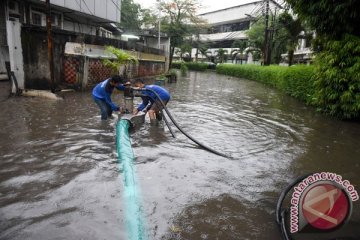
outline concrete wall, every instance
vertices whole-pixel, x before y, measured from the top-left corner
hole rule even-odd
[[[65,46],[66,42],[84,43],[102,46],[109,45],[130,51],[135,50],[141,60],[138,67],[135,72],[139,75],[148,74],[146,75],[162,74],[165,70],[165,61],[164,52],[159,50],[137,45],[113,39],[104,38],[91,35],[77,35],[76,33],[59,30],[54,30],[53,35],[54,55],[54,72],[55,82],[58,86],[64,83]],[[47,34],[45,28],[30,26],[23,26],[21,33],[24,61],[25,83],[25,88],[44,89],[49,89],[50,87],[49,66],[47,56]],[[79,69],[76,69],[77,73],[81,72],[84,65],[83,60],[80,60],[79,65]]]
[[[69,21],[64,19],[63,24],[63,30],[69,31],[76,32],[84,34],[96,35],[96,27],[92,25],[80,23],[72,22],[74,21]]]
[[[201,14],[198,16],[204,19],[211,25],[222,24],[222,23],[233,22],[240,19],[245,19],[249,17],[244,14],[251,14],[254,9],[259,7],[261,3],[262,2],[253,2],[255,3],[251,3],[247,4],[220,10],[215,11],[207,13]]]
[[[161,38],[160,45],[161,51],[162,49],[165,53],[166,59],[165,67],[165,71],[168,71],[169,67],[169,63],[170,45],[170,38]],[[153,48],[158,48],[158,39],[156,38],[147,38],[146,41],[146,45]]]
[[[66,8],[73,10],[105,19],[114,22],[120,22],[121,12],[121,0],[51,0],[51,4]],[[37,0],[40,2],[45,2],[45,0]]]
[[[259,10],[264,5],[264,1],[257,1],[250,3],[241,5],[218,10],[198,15],[200,17],[204,19],[211,25],[218,25],[227,23],[238,22],[241,20],[249,19],[249,16],[245,15],[247,14],[252,15],[250,16],[255,17],[261,14],[261,9],[257,14],[256,11]],[[269,1],[269,7],[272,9],[277,8],[277,11],[279,11],[279,5],[274,4],[272,1]]]

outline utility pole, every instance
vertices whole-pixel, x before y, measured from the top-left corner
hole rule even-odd
[[[47,28],[47,34],[48,52],[48,59],[50,71],[50,86],[52,91],[56,90],[55,89],[54,78],[54,68],[53,49],[53,44],[51,28],[51,13],[50,0],[46,0],[47,17],[46,15],[47,20],[46,24]]]
[[[158,35],[158,47],[160,50],[160,45],[161,39],[160,35],[161,27],[161,20],[159,15],[159,20]]]
[[[268,27],[269,21],[269,0],[264,0],[266,1],[265,6],[265,28],[264,45],[264,54],[263,52],[264,60],[264,64],[265,66],[270,64],[269,53],[269,31]]]
[[[161,37],[160,33],[161,35],[161,0],[156,0],[159,5],[158,4],[159,9],[158,24],[159,24],[158,29],[158,49],[160,49]]]

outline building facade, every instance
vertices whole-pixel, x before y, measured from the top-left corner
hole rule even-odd
[[[192,49],[191,55],[194,56],[198,53],[198,58],[203,59],[212,59],[217,53],[219,48],[226,50],[228,57],[229,55],[228,61],[232,61],[230,54],[232,51],[238,49],[233,47],[234,41],[247,41],[248,37],[246,31],[250,29],[252,24],[256,20],[258,16],[263,14],[265,1],[261,0],[262,1],[256,1],[249,3],[223,9],[197,15],[208,23],[209,27],[206,31],[196,36],[192,36],[193,40],[202,43],[204,43],[209,47],[207,56],[205,56],[199,52],[196,48]],[[278,11],[282,8],[274,1],[269,0],[269,10],[273,12]]]
[[[93,84],[108,77],[111,73],[103,64],[101,59],[107,56],[105,52],[105,46],[109,45],[125,50],[139,58],[139,64],[132,68],[132,76],[151,75],[159,74],[165,71],[166,59],[164,51],[139,44],[135,41],[128,40],[124,41],[121,37],[122,32],[117,26],[121,18],[121,0],[50,0],[50,12],[48,9],[45,0],[2,0],[0,4],[0,27],[1,31],[0,42],[1,46],[0,51],[0,76],[7,76],[5,62],[10,62],[10,69],[15,77],[19,89],[33,88],[38,89],[54,89],[54,85],[75,86],[81,88],[88,83]],[[48,42],[52,41],[53,70],[50,66]],[[47,33],[47,17],[50,13],[51,19],[51,41]],[[68,44],[76,46],[74,51],[66,52],[66,48]]]

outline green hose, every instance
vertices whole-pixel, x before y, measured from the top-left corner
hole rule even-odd
[[[116,137],[118,160],[123,174],[124,186],[125,217],[126,221],[128,237],[127,239],[132,240],[145,240],[144,228],[139,190],[137,186],[136,175],[134,161],[134,156],[129,136],[128,130],[130,126],[130,121],[122,119],[118,122],[116,128]]]

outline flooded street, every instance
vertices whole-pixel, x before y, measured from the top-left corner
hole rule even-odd
[[[338,173],[348,180],[360,191],[360,124],[329,119],[294,99],[260,83],[209,73],[191,72],[188,78],[180,78],[177,83],[165,85],[173,96],[167,107],[181,127],[197,140],[216,150],[232,157],[230,160],[201,149],[176,130],[174,139],[164,126],[150,126],[148,117],[145,124],[130,134],[136,163],[136,171],[140,188],[146,234],[149,239],[282,239],[275,221],[275,209],[277,200],[281,192],[291,180],[306,173],[326,171]],[[116,118],[101,122],[97,107],[93,101],[90,92],[80,93],[70,92],[65,94],[63,101],[54,101],[37,98],[13,98],[0,102],[1,113],[0,118],[0,239],[127,239],[124,216],[124,205],[122,200],[123,180],[117,159],[115,133]],[[352,218],[349,225],[360,226],[360,205],[358,200],[353,206]],[[123,97],[119,94],[112,98],[119,100]]]

